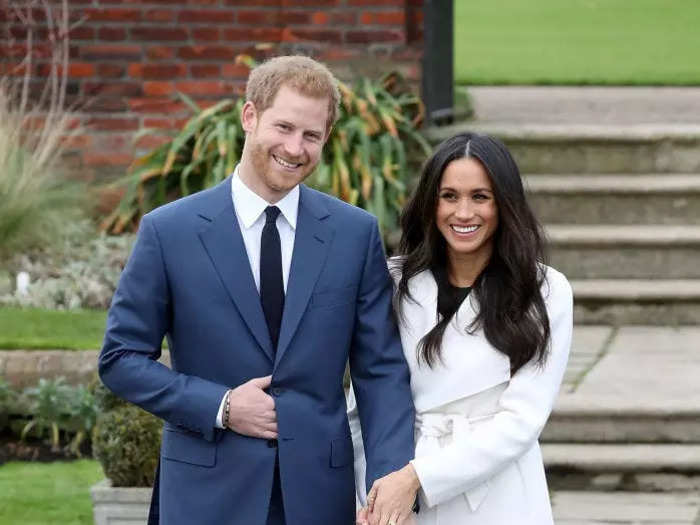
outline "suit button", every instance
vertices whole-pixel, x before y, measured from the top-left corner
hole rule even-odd
[[[273,387],[271,390],[271,392],[272,396],[277,397],[278,397],[283,393],[283,389],[278,387]]]
[[[278,444],[277,440],[275,439],[269,439],[268,438],[267,443],[268,448],[276,448]]]

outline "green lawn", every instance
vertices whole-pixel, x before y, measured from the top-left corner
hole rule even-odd
[[[77,311],[60,311],[6,307],[0,307],[0,349],[74,349],[78,350],[91,349],[99,349],[102,345],[105,327],[106,312],[85,310]]]
[[[619,84],[700,85],[700,0],[498,0],[491,2],[455,0],[455,78],[457,84]]]
[[[72,462],[34,463],[26,462],[11,462],[0,466],[0,525],[45,525],[49,524],[72,525],[92,525],[93,519],[89,487],[104,477],[100,466],[96,461],[81,460]]]

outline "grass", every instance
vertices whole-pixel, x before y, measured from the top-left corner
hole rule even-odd
[[[44,525],[52,523],[64,525],[92,525],[93,518],[89,487],[104,477],[100,466],[96,461],[88,460],[69,462],[38,463],[26,462],[11,462],[0,466],[0,525]]]
[[[696,0],[540,0],[500,0],[492,2],[460,1],[455,1],[455,79],[457,84],[584,84],[617,85],[700,85],[700,2]]]
[[[0,307],[0,349],[54,349],[95,350],[101,347],[105,329],[106,311],[81,310],[77,311],[61,311],[8,307]]]

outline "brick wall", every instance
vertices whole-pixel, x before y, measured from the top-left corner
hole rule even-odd
[[[69,99],[81,104],[80,119],[88,132],[76,139],[71,157],[74,168],[90,178],[103,179],[122,173],[134,155],[158,144],[152,137],[133,142],[134,133],[143,127],[173,129],[181,126],[189,113],[175,95],[178,90],[206,106],[222,98],[243,93],[248,68],[235,63],[235,56],[244,52],[260,59],[278,54],[299,53],[310,55],[327,63],[341,79],[350,80],[358,74],[376,75],[397,68],[416,86],[420,84],[422,45],[422,0],[70,0],[70,19],[84,21],[70,32]],[[37,60],[33,78],[37,91],[46,80],[49,65],[41,62],[49,43],[39,29],[38,44],[34,47]],[[27,30],[5,10],[0,21],[10,33],[3,38],[4,43],[21,42]],[[3,45],[6,65],[21,54]],[[35,14],[40,27],[44,16],[38,9]]]

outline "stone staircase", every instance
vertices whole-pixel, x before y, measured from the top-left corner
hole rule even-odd
[[[568,276],[575,293],[575,325],[571,357],[561,394],[541,438],[557,524],[648,523],[700,524],[700,89],[503,88],[475,88],[474,104],[478,120],[429,131],[434,144],[460,131],[484,132],[501,138],[509,146],[520,166],[531,204],[548,234],[550,264]],[[655,514],[648,507],[656,501],[667,510]]]

